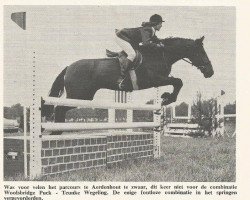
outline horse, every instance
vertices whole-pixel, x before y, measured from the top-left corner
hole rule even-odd
[[[172,68],[173,64],[181,59],[187,58],[189,63],[196,67],[203,74],[205,78],[211,77],[214,73],[212,65],[204,49],[203,44],[204,36],[197,39],[175,38],[171,37],[160,40],[164,46],[160,48],[142,47],[139,50],[143,58],[141,65],[136,70],[137,82],[140,91],[148,88],[172,85],[174,89],[172,93],[164,93],[161,97],[163,98],[162,105],[166,105],[176,101],[183,84],[182,79],[169,76]],[[61,97],[64,91],[66,91],[66,98],[72,99],[93,100],[95,94],[98,90],[103,88],[113,90],[120,90],[117,84],[117,82],[120,72],[120,64],[118,58],[102,58],[100,59],[84,59],[77,61],[63,69],[61,73],[57,77],[52,85],[49,95],[51,97]],[[54,110],[54,122],[65,122],[65,117],[68,110],[73,109],[72,107],[52,106],[43,105],[42,116],[50,117]],[[123,91],[133,91],[133,87],[130,78],[125,79],[125,86]],[[54,132],[51,134],[61,134],[61,132]]]

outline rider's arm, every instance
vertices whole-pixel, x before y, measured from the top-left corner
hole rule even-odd
[[[151,40],[156,43],[160,43],[162,41],[155,35],[154,35]]]
[[[152,47],[154,48],[159,47],[159,40],[157,37],[153,35],[153,31],[151,27],[148,27],[141,29],[142,44],[140,45]],[[154,39],[157,38],[158,40]]]

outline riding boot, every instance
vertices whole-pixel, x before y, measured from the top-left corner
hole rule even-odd
[[[119,89],[124,89],[124,80],[126,76],[126,72],[130,69],[132,68],[133,64],[134,63],[130,60],[126,58],[122,64],[121,67],[120,73],[120,77],[119,77],[117,82],[118,84]]]

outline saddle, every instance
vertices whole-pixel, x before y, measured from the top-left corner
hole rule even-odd
[[[141,53],[137,50],[136,51],[136,56],[133,62],[133,68],[128,70],[128,72],[130,76],[133,87],[134,90],[138,90],[139,88],[137,84],[137,77],[135,71],[137,68],[141,66],[143,58]],[[106,49],[106,53],[107,57],[117,57],[119,61],[120,65],[120,67],[123,67],[125,64],[125,60],[127,57],[126,51],[125,53],[124,51],[118,52],[114,52]]]
[[[106,53],[107,57],[117,57],[119,59],[120,63],[121,65],[123,60],[123,59],[127,57],[127,55],[125,51],[118,52],[114,52],[106,49]],[[142,55],[138,50],[134,51],[136,52],[136,56],[133,62],[133,65],[135,69],[141,65],[142,63],[143,57],[142,59]]]

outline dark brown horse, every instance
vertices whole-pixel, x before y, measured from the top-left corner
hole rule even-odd
[[[157,48],[153,49],[148,47],[144,47],[140,49],[143,57],[143,61],[141,66],[137,68],[136,72],[138,85],[140,90],[155,87],[170,85],[172,85],[174,89],[172,94],[164,93],[162,96],[164,105],[169,104],[176,101],[179,92],[183,84],[181,79],[172,77],[168,77],[171,71],[172,65],[180,59],[187,58],[191,61],[190,63],[198,68],[203,74],[205,78],[211,77],[214,73],[211,63],[203,47],[203,41],[204,37],[201,38],[196,40],[180,38],[170,38],[162,39],[162,43],[166,46],[163,48]],[[102,59],[85,59],[77,61],[64,69],[58,76],[54,82],[50,91],[49,96],[54,97],[60,97],[65,88],[66,91],[66,98],[77,99],[92,100],[95,94],[99,89],[104,88],[115,90],[119,90],[116,83],[119,76],[120,70],[119,62],[117,58],[104,58]],[[55,122],[64,122],[66,113],[66,112],[73,107],[61,107],[59,106],[54,109],[55,115]],[[53,106],[44,106],[42,110],[43,116],[50,116],[53,111]],[[132,91],[132,85],[129,77],[125,81],[125,91]]]

